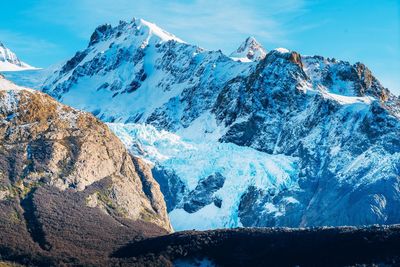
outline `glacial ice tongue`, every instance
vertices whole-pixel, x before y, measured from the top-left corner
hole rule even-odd
[[[251,186],[262,190],[279,191],[297,188],[298,169],[296,164],[297,158],[281,155],[269,155],[251,148],[238,146],[231,143],[207,142],[203,143],[182,138],[175,134],[164,131],[158,131],[153,126],[141,124],[117,124],[109,123],[108,125],[130,150],[134,154],[144,158],[156,165],[175,174],[181,181],[186,189],[182,198],[175,208],[169,212],[172,224],[175,230],[197,229],[201,230],[210,229],[238,227],[242,225],[238,216],[238,211],[242,196]],[[212,197],[214,201],[205,205],[191,214],[184,209],[189,209],[187,205],[190,195],[197,194],[197,198],[204,199],[205,197],[194,192],[202,180],[217,173],[225,179],[222,187],[215,192]],[[277,207],[272,203],[268,203],[269,211],[277,216],[282,216],[284,211],[282,207]],[[293,198],[292,202],[297,201]]]

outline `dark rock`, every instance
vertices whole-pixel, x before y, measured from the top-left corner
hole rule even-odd
[[[206,178],[199,181],[195,189],[188,194],[184,199],[183,209],[189,213],[193,213],[197,211],[205,206],[210,204],[216,200],[217,202],[216,206],[220,205],[218,201],[214,196],[214,193],[220,189],[223,185],[225,181],[225,177],[218,173],[214,173],[216,174],[211,175]]]
[[[167,208],[168,212],[172,211],[181,201],[183,197],[185,192],[187,191],[186,187],[180,179],[176,174],[170,171],[166,170],[159,166],[152,169],[152,173],[155,180],[159,183],[161,192],[163,193]]]
[[[213,200],[215,206],[219,208],[223,207],[222,206],[222,200],[219,198],[214,198],[214,202]]]
[[[80,62],[87,56],[87,52],[85,51],[81,51],[83,52],[77,52],[74,57],[67,61],[63,67],[62,68],[60,72],[61,74],[66,73],[72,70],[76,67],[77,67]]]
[[[110,24],[105,24],[96,28],[96,29],[90,38],[89,46],[91,46],[97,43],[109,33],[112,28]]]

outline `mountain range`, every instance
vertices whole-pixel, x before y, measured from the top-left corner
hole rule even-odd
[[[400,222],[400,213],[396,210],[400,200],[399,190],[400,148],[399,99],[381,84],[366,66],[320,56],[303,56],[296,52],[281,48],[267,52],[254,38],[248,38],[230,58],[219,51],[210,51],[187,43],[147,21],[136,19],[130,22],[121,22],[118,26],[104,25],[97,28],[90,38],[89,45],[48,76],[40,88],[63,103],[90,112],[109,125],[135,155],[149,159],[154,165],[153,174],[161,186],[173,222],[179,230],[245,226],[284,226],[355,225]]]
[[[154,24],[139,18],[113,26],[106,24],[99,26],[91,36],[88,46],[60,65],[50,69],[31,72],[4,73],[5,77],[19,85],[32,87],[39,90],[24,89],[1,77],[0,126],[0,172],[1,176],[0,203],[4,207],[2,216],[3,240],[11,240],[14,232],[21,232],[21,239],[29,240],[24,250],[41,251],[33,260],[39,262],[48,256],[58,263],[65,253],[82,261],[75,252],[88,247],[97,233],[105,231],[97,245],[86,251],[95,258],[99,250],[114,252],[117,258],[141,258],[142,252],[161,266],[169,259],[189,253],[193,259],[207,260],[207,255],[216,256],[209,251],[208,242],[227,237],[217,247],[224,250],[235,240],[252,236],[270,238],[268,233],[227,230],[200,234],[185,232],[157,239],[145,239],[174,231],[245,227],[300,227],[384,224],[400,223],[400,99],[383,86],[365,65],[319,56],[306,56],[284,48],[266,49],[251,36],[228,56],[220,51],[210,51],[184,41]],[[88,239],[81,244],[78,228],[87,232]],[[22,241],[18,240],[13,244],[17,251]],[[8,218],[15,218],[19,223],[13,224]],[[121,246],[134,239],[133,245]],[[192,238],[200,242],[193,245]]]

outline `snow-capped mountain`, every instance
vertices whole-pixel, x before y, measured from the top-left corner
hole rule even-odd
[[[63,66],[47,79],[44,86],[44,91],[66,103],[70,103],[79,108],[90,111],[105,121],[132,122],[143,121],[160,118],[153,112],[163,112],[162,108],[169,108],[183,116],[191,116],[190,112],[200,112],[211,108],[211,101],[205,105],[204,101],[199,102],[198,111],[190,111],[186,114],[182,111],[183,106],[173,102],[178,100],[180,95],[187,95],[188,98],[199,97],[206,100],[215,98],[218,90],[213,89],[220,86],[239,74],[246,75],[255,64],[243,64],[232,60],[219,51],[208,51],[185,43],[171,34],[167,33],[156,26],[143,20],[136,19],[129,23],[122,22],[114,28],[109,25],[105,25],[98,27],[92,36],[88,47],[84,50],[79,52]],[[169,124],[169,128],[180,128],[183,121],[176,116],[176,120],[163,122]],[[85,86],[80,82],[85,80]],[[201,96],[196,93],[205,94]]]
[[[235,60],[239,60],[243,62],[255,61],[259,61],[265,58],[267,52],[263,46],[253,37],[248,37],[239,47],[238,49],[230,54],[230,57]]]
[[[316,56],[303,56],[296,52],[281,48],[270,51],[262,60],[253,62],[236,61],[219,51],[208,51],[184,42],[150,23],[136,19],[131,22],[122,22],[116,26],[104,25],[97,28],[85,50],[79,52],[46,80],[43,90],[65,103],[91,112],[106,122],[151,124],[158,130],[166,130],[177,135],[167,142],[155,131],[149,146],[135,149],[128,143],[130,149],[155,163],[155,175],[162,187],[173,223],[183,228],[190,227],[179,223],[212,214],[204,221],[209,226],[278,226],[351,225],[400,222],[400,213],[397,208],[400,203],[399,175],[400,171],[400,101],[374,77],[365,65]],[[132,125],[113,127],[123,140],[130,134],[140,137]],[[171,152],[174,138],[180,138],[178,152]],[[193,159],[201,162],[203,169],[196,169]],[[238,188],[235,194],[226,193],[229,188]],[[143,138],[146,142],[149,129],[145,128]],[[168,160],[156,158],[165,153]],[[243,162],[235,162],[232,157],[238,158]],[[221,211],[223,218],[214,215]],[[290,181],[290,187],[281,181]],[[183,161],[186,169],[180,168]]]
[[[8,48],[1,42],[0,43],[0,71],[15,71],[28,70],[35,69],[35,68],[23,62],[18,58],[14,52],[13,52]]]

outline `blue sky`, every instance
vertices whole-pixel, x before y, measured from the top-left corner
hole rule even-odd
[[[210,49],[220,49],[229,54],[248,36],[254,36],[268,49],[283,47],[309,55],[317,54],[349,61],[353,63],[360,61],[366,64],[386,87],[400,95],[400,0],[276,0],[272,1],[236,0],[230,1],[208,0],[96,0],[70,0],[66,1],[48,0],[2,0],[2,14],[0,18],[0,40],[17,53],[21,59],[32,65],[44,67],[63,61],[85,47],[91,34],[96,26],[105,22],[115,24],[120,20],[129,20],[133,17],[139,17],[155,23],[186,41]]]

